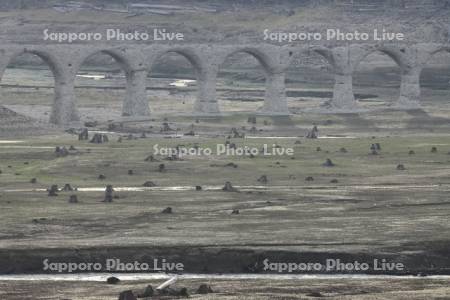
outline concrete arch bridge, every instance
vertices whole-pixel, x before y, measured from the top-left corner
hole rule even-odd
[[[76,75],[84,61],[91,56],[98,53],[107,54],[117,61],[126,74],[126,96],[123,102],[123,116],[149,116],[151,113],[146,94],[146,78],[155,62],[166,53],[177,53],[187,58],[195,70],[197,78],[198,92],[193,113],[211,115],[220,113],[216,93],[216,81],[219,68],[228,57],[236,53],[247,53],[256,58],[263,68],[266,79],[266,88],[264,104],[261,113],[276,115],[289,115],[285,92],[285,73],[297,54],[314,52],[324,57],[334,72],[335,81],[331,107],[337,111],[351,111],[357,108],[352,88],[353,72],[361,61],[367,56],[375,52],[387,54],[401,69],[401,81],[400,96],[395,106],[399,108],[412,109],[420,107],[420,73],[434,54],[444,51],[450,52],[450,44],[434,44],[390,45],[359,44],[329,48],[318,46],[279,46],[268,44],[254,44],[234,46],[222,45],[189,44],[179,45],[127,45],[123,46],[77,45],[0,45],[0,81],[8,64],[16,57],[24,53],[30,53],[38,56],[47,63],[54,76],[55,82],[55,95],[50,122],[60,125],[66,125],[79,120],[74,87]]]

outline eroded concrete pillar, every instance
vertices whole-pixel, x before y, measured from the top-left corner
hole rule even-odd
[[[333,97],[331,103],[332,107],[338,109],[353,109],[357,107],[357,103],[354,96],[353,89],[353,78],[352,74],[340,73],[335,73],[335,80],[333,92]]]
[[[122,116],[150,116],[150,110],[147,96],[146,87],[147,71],[144,69],[141,70],[132,70],[126,71],[126,95],[123,103],[123,107]]]
[[[356,109],[358,106],[353,93],[353,72],[357,63],[357,61],[361,55],[362,49],[356,48],[351,48],[347,46],[337,47],[332,49],[328,59],[334,68],[335,80],[332,99],[330,104],[332,109],[347,111],[351,112]]]
[[[197,77],[197,87],[198,91],[197,98],[194,105],[194,113],[205,114],[219,114],[219,107],[216,95],[216,90],[218,67],[216,66],[210,66],[201,72]]]
[[[76,122],[80,120],[78,112],[75,101],[74,85],[75,77],[73,76],[67,75],[65,76],[58,76],[55,78],[54,101],[50,118],[50,122],[57,125],[63,126],[68,125],[72,122]]]
[[[397,108],[408,109],[416,109],[420,108],[420,78],[421,68],[414,68],[402,72],[401,79],[400,96],[398,100],[393,106]]]
[[[264,105],[260,112],[270,114],[278,114],[285,115],[289,114],[286,97],[285,84],[285,74],[284,70],[279,72],[269,73],[266,77],[266,89]]]
[[[7,66],[7,62],[3,53],[0,53],[0,83],[3,78],[4,72]],[[3,103],[3,97],[1,87],[0,88],[0,105],[4,104]]]

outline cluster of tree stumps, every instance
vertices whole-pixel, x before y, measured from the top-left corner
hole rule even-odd
[[[160,299],[168,297],[185,298],[190,298],[190,292],[188,288],[184,287],[174,287],[178,279],[176,276],[171,278],[155,288],[148,284],[143,290],[136,292],[132,290],[125,290],[119,294],[119,300],[136,300],[139,298],[151,299],[150,298]],[[200,284],[198,288],[192,292],[193,294],[204,295],[215,293],[211,286],[207,284]],[[120,279],[115,277],[110,277],[106,280],[108,284],[116,284],[120,283]]]

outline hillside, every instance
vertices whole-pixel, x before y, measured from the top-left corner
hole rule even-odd
[[[5,0],[0,2],[0,41],[43,43],[43,31],[48,28],[50,32],[93,32],[103,31],[110,28],[131,31],[137,30],[151,32],[155,27],[184,33],[186,42],[240,43],[245,42],[264,42],[263,30],[290,32],[322,32],[329,28],[336,28],[345,31],[371,31],[375,28],[385,28],[391,31],[404,33],[408,42],[445,42],[449,41],[450,6],[444,1],[371,1],[369,5],[354,0],[355,5],[349,5],[344,1],[268,1],[200,1],[144,1],[93,1],[85,2],[63,1],[33,1],[29,0],[17,1]]]

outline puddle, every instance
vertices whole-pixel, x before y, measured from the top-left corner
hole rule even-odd
[[[15,144],[22,143],[25,141],[10,140],[0,140],[0,144]]]
[[[247,136],[244,138],[253,139],[297,139],[302,138],[304,137],[286,136]],[[337,136],[330,135],[326,136],[319,136],[318,139],[355,139],[359,137],[351,136]]]
[[[107,77],[106,75],[88,74],[77,74],[76,77],[86,78],[91,79],[97,80],[106,79]]]
[[[423,277],[411,276],[376,275],[356,274],[267,274],[192,274],[174,275],[162,273],[87,273],[83,274],[57,274],[13,275],[0,275],[0,281],[74,281],[97,282],[105,282],[108,277],[114,276],[124,281],[160,280],[165,280],[177,276],[179,280],[186,279],[217,280],[306,280],[327,279],[331,280],[340,279],[358,279],[363,280],[386,279],[400,279],[423,280]],[[426,279],[450,279],[448,275],[426,276]]]
[[[5,145],[7,146],[0,145],[0,148],[9,149],[55,149],[55,147],[45,146],[30,146],[32,145],[26,146],[27,145],[21,146],[13,146]]]
[[[155,133],[146,133],[147,138],[153,137],[166,138],[180,138],[182,137],[187,138],[191,138],[195,137],[196,138],[200,137],[200,135],[190,136],[185,136],[182,132],[178,133],[178,132],[172,134],[153,132]],[[121,136],[126,138],[129,133],[125,132],[110,131],[100,130],[89,130],[90,133],[108,134]],[[135,139],[140,139],[140,134],[132,133],[134,134],[132,134]]]
[[[193,186],[167,186],[165,187],[114,187],[114,191],[119,192],[134,192],[155,191],[195,191],[197,187]],[[76,189],[79,192],[104,192],[106,187],[80,187]],[[9,190],[4,190],[4,192],[46,192],[46,189],[11,189]],[[208,191],[215,191],[221,190],[223,186],[202,186],[202,189]]]
[[[102,134],[117,134],[119,135],[124,133],[115,132],[113,131],[109,131],[95,130],[89,130],[90,134],[91,133],[97,134],[95,133]]]
[[[192,84],[196,82],[196,80],[176,80],[176,81],[169,84],[170,86],[179,87],[187,87]]]
[[[292,137],[294,136],[288,137],[290,136],[286,137],[276,136],[277,137],[261,136],[245,136],[245,138],[250,139],[297,139],[302,137]]]
[[[318,139],[354,139],[358,137],[353,136],[338,136],[328,135],[326,136],[319,136]]]
[[[330,191],[382,190],[401,190],[424,189],[431,189],[442,188],[446,186],[435,184],[437,185],[381,185],[377,186],[369,185],[341,186],[263,186],[241,186],[235,185],[233,186],[242,192],[252,192],[267,191],[272,192],[295,191],[307,190]],[[172,192],[181,191],[196,191],[196,186],[158,186],[156,187],[114,187],[114,190],[118,192],[134,192],[157,191],[174,191]],[[78,187],[77,192],[104,192],[106,187],[102,186],[100,187]],[[0,191],[12,193],[23,192],[46,192],[46,189],[6,189]],[[221,191],[224,185],[206,185],[201,187],[203,191]]]

